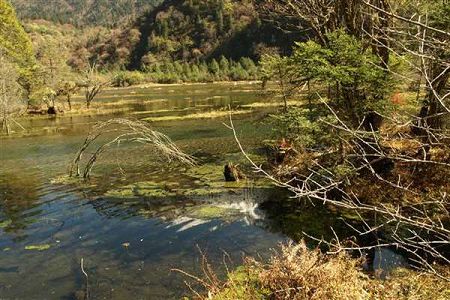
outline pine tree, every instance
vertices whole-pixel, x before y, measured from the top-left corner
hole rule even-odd
[[[220,71],[220,67],[218,63],[214,58],[210,63],[209,66],[209,70],[212,74],[217,75],[218,75]]]
[[[219,63],[220,68],[222,73],[226,74],[230,71],[229,70],[230,65],[228,59],[222,55],[220,58]]]

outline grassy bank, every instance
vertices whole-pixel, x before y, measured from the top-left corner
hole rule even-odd
[[[292,245],[283,246],[279,252],[273,255],[268,263],[262,263],[252,258],[246,258],[244,264],[228,274],[227,279],[222,282],[215,277],[209,267],[204,269],[205,277],[196,279],[206,288],[207,293],[198,293],[196,299],[232,300],[237,299],[245,300],[256,299],[315,299],[319,300],[360,299],[449,299],[450,295],[450,287],[447,281],[433,275],[400,268],[393,271],[387,278],[383,280],[362,271],[360,266],[362,261],[351,258],[343,254],[331,255],[322,254],[319,250],[311,250],[302,242],[297,245]],[[450,276],[450,269],[443,272]]]

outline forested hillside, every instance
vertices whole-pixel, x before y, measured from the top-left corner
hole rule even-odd
[[[259,17],[252,1],[246,0],[241,1],[229,0],[168,0],[156,9],[137,20],[135,27],[140,33],[140,40],[132,52],[130,64],[130,68],[137,68],[148,63],[169,57],[175,60],[193,60],[217,58],[222,55],[236,60],[242,57],[250,57],[256,60],[263,52],[274,51],[273,47],[285,52],[291,49],[293,41],[301,39],[301,35],[292,36],[278,29],[271,23],[264,22]]]
[[[44,1],[40,0],[11,0],[11,3],[16,7],[19,17],[23,19],[43,19],[59,23],[69,23],[78,26],[90,26],[95,25],[112,26],[116,26],[133,19],[137,14],[138,16],[163,1],[160,0],[134,0],[130,1],[126,0],[48,0]]]
[[[191,62],[209,61],[214,58],[219,59],[222,55],[237,61],[243,57],[249,57],[256,61],[262,54],[278,52],[286,54],[292,49],[293,42],[303,39],[300,33],[294,34],[283,32],[271,23],[264,21],[259,17],[252,1],[220,0],[168,0],[164,1],[154,0],[125,1],[91,0],[52,0],[52,5],[38,1],[13,0],[19,15],[26,24],[27,31],[35,38],[40,35],[64,36],[64,43],[70,52],[68,59],[69,65],[76,70],[84,69],[89,61],[94,62],[100,67],[106,69],[142,69],[156,62],[169,60]],[[37,20],[42,18],[49,20],[55,24],[61,23],[74,25],[73,36],[70,40],[66,29]],[[153,4],[160,4],[156,7],[152,8]],[[55,35],[55,31],[64,31]]]

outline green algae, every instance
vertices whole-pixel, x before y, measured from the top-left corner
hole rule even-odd
[[[1,222],[0,223],[0,228],[4,229],[5,228],[12,224],[12,221],[9,219]]]
[[[158,183],[150,181],[146,181],[142,182],[138,182],[122,187],[111,190],[105,193],[105,196],[109,197],[124,198],[138,198],[136,197],[160,198],[173,197],[177,195],[173,187],[175,183],[171,185],[167,184],[164,186]]]
[[[214,194],[226,192],[232,190],[247,188],[272,188],[273,184],[270,180],[263,178],[248,179],[234,182],[226,182],[223,173],[223,165],[213,164],[205,164],[193,167],[186,172],[187,175],[193,178],[198,182],[202,184],[202,187],[192,189],[185,194],[190,195],[198,195],[198,196]]]
[[[24,250],[39,251],[43,251],[47,250],[51,248],[51,245],[49,244],[43,244],[39,245],[29,245],[25,246]]]
[[[95,187],[96,185],[91,183],[91,182],[85,180],[81,177],[72,176],[66,175],[61,175],[53,178],[50,181],[51,184],[60,185],[75,185],[87,188],[90,187]]]
[[[194,188],[187,190],[183,191],[183,196],[193,197],[212,196],[221,194],[226,192],[228,190],[221,188],[215,188],[208,186],[204,187]]]
[[[231,197],[241,199],[248,189],[260,189],[273,188],[272,181],[259,177],[251,178],[237,182],[226,182],[223,174],[225,162],[230,161],[244,162],[247,160],[239,153],[234,153],[229,155],[224,155],[221,160],[214,163],[204,163],[180,170],[179,174],[165,182],[142,181],[111,189],[104,194],[107,197],[126,199],[149,198],[172,198],[177,197],[178,200],[184,199],[197,200],[201,201],[207,199],[206,197],[218,197],[227,198]],[[140,215],[149,216],[147,212],[141,210]],[[261,160],[261,155],[253,155],[253,158]]]

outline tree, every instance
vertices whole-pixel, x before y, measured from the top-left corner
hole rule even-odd
[[[376,111],[384,113],[388,103],[386,95],[388,96],[391,77],[387,76],[383,68],[373,68],[378,62],[378,57],[372,54],[370,50],[366,50],[362,42],[353,36],[346,34],[342,29],[325,35],[329,45],[324,46],[312,41],[304,43],[297,43],[292,59],[293,66],[297,71],[298,80],[302,82],[318,83],[329,87],[329,101],[336,110],[342,114],[341,118],[346,120],[355,128],[364,123],[367,130],[378,130],[381,123],[371,119],[366,123],[368,113]]]
[[[22,112],[26,105],[20,100],[22,95],[22,91],[20,86],[18,82],[19,75],[14,64],[8,61],[4,55],[0,51],[0,116],[2,124],[2,130],[9,134],[11,126],[11,121],[19,124],[13,120],[14,116]]]
[[[377,28],[374,35],[381,36],[392,44],[390,51],[403,58],[419,78],[417,86],[418,100],[423,93],[422,105],[413,129],[415,133],[423,136],[436,143],[436,134],[444,128],[445,120],[450,116],[450,94],[448,94],[450,73],[450,51],[448,45],[450,41],[450,7],[447,1],[428,1],[424,2],[412,0],[401,5],[394,11],[388,11],[377,7],[368,2],[364,2],[383,16],[388,16],[395,21],[388,34]]]
[[[79,87],[75,82],[71,81],[60,81],[59,85],[58,83],[58,88],[56,92],[57,96],[65,96],[70,110],[72,109],[71,99],[72,95],[73,95],[78,92],[79,88]]]
[[[86,105],[88,109],[89,109],[92,102],[95,98],[109,83],[101,80],[99,76],[96,64],[92,64],[85,72],[85,76],[83,80],[81,85],[84,89],[85,93]]]
[[[373,63],[384,71],[384,84],[390,81],[388,69],[390,52],[389,51],[389,41],[384,36],[380,39],[372,32],[386,32],[390,23],[390,16],[381,14],[379,10],[386,11],[390,9],[388,0],[376,0],[373,5],[376,9],[366,5],[363,0],[331,0],[264,0],[258,2],[258,6],[265,16],[272,19],[282,28],[289,31],[299,31],[308,33],[313,40],[324,49],[329,49],[337,46],[332,34],[339,30],[356,42],[361,43],[361,49],[370,49],[372,57],[377,58]],[[364,120],[366,129],[372,129],[376,131],[380,128],[382,119],[381,114],[368,107],[363,113]],[[351,102],[364,102],[367,96],[363,90],[355,90],[349,87],[340,88],[339,95]],[[380,102],[386,98],[387,94],[380,93],[375,101]],[[387,91],[384,85],[380,90]]]
[[[283,57],[275,55],[266,54],[262,56],[260,63],[261,67],[261,75],[263,83],[263,88],[265,87],[267,82],[271,80],[276,81],[279,87],[279,91],[282,95],[284,106],[284,110],[287,111],[288,109],[288,97],[292,95],[297,88],[298,87],[296,77],[297,79],[297,74],[293,68],[292,60],[288,57]]]
[[[0,0],[0,51],[8,60],[8,61],[16,66],[16,70],[19,76],[18,81],[23,88],[25,93],[24,95],[27,100],[31,94],[33,87],[37,80],[36,75],[37,68],[36,68],[33,50],[31,41],[29,37],[18,20],[14,9],[8,1]]]
[[[67,63],[68,59],[66,48],[63,42],[59,40],[59,37],[55,37],[48,35],[44,36],[40,36],[34,39],[36,58],[41,70],[40,75],[44,85],[56,90],[61,77],[65,76],[69,71]]]
[[[9,2],[5,0],[0,0],[0,49],[2,49],[4,55],[13,63],[17,64],[23,68],[32,66],[34,63],[34,58],[31,41],[17,18],[15,11]]]
[[[210,72],[214,75],[218,75],[220,71],[220,67],[218,63],[215,59],[211,59],[213,60],[211,61],[208,67]]]
[[[225,56],[221,55],[223,56],[220,57],[219,64],[220,69],[223,74],[228,74],[230,68],[230,64],[228,60]]]

